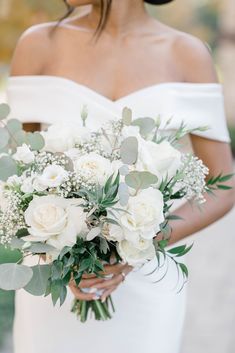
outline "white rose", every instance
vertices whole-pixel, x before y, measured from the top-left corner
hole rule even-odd
[[[79,125],[80,124],[72,123],[65,122],[63,123],[54,124],[49,127],[47,131],[42,132],[45,142],[44,150],[49,151],[54,153],[57,152],[64,152],[72,148],[77,144],[84,142],[90,138],[90,133],[88,129]]]
[[[105,224],[105,225],[103,228],[102,233],[103,235],[107,240],[119,242],[123,240],[124,240],[124,235],[123,228],[120,226],[115,224],[107,223],[109,224]]]
[[[93,152],[90,153],[85,155],[79,158],[78,160],[74,162],[74,169],[76,173],[82,176],[86,179],[96,183],[98,183],[103,186],[107,179],[112,173],[112,169],[111,162],[107,159]]]
[[[34,190],[38,192],[42,192],[46,190],[47,188],[47,186],[46,185],[41,183],[40,178],[40,176],[36,176],[33,180],[33,186]]]
[[[28,145],[24,144],[22,146],[18,147],[16,152],[13,156],[13,158],[17,161],[22,162],[26,164],[29,164],[33,162],[35,158],[34,154],[30,149]]]
[[[65,246],[73,246],[76,242],[77,237],[80,233],[84,232],[86,228],[86,224],[85,222],[86,216],[81,205],[83,201],[80,199],[66,199],[53,195],[49,196],[35,197],[30,203],[25,213],[25,219],[26,223],[29,227],[29,236],[24,237],[25,240],[34,242],[43,241],[53,246],[57,249],[61,249]]]
[[[139,150],[138,159],[136,165],[136,169],[140,171],[144,170],[152,173],[156,175],[162,179],[168,176],[169,179],[173,177],[180,166],[181,162],[181,153],[171,145],[168,141],[164,141],[159,144],[157,144],[151,141],[145,141],[143,140],[139,146]]]
[[[73,161],[76,161],[81,155],[80,150],[77,148],[72,148],[68,150],[63,153]]]
[[[119,254],[122,259],[127,263],[132,266],[143,264],[149,260],[152,260],[156,255],[155,249],[152,240],[150,240],[140,239],[139,243],[139,247],[138,247],[131,242],[124,240],[119,243],[118,242],[117,249]]]
[[[120,213],[120,219],[119,221],[124,230],[125,236],[126,239],[134,243],[139,240],[139,236],[146,239],[152,239],[160,229],[160,225],[164,220],[163,210],[164,206],[163,197],[162,193],[158,190],[150,187],[150,188],[141,191],[135,196],[130,197],[128,203],[126,207],[126,212]]]
[[[60,186],[68,177],[68,172],[62,167],[58,165],[53,164],[48,166],[44,169],[44,170],[41,176],[37,178],[37,183],[42,186],[49,187],[51,188]]]

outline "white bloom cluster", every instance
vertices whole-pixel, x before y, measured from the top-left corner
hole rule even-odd
[[[43,172],[44,170],[48,165],[55,164],[63,167],[67,165],[68,163],[68,159],[65,154],[59,153],[61,154],[54,154],[50,152],[43,151],[36,154],[35,158],[34,169],[35,172]]]
[[[107,226],[104,230],[104,234],[109,240],[118,241],[117,249],[122,259],[132,265],[136,265],[152,259],[155,255],[155,251],[153,243],[153,239],[160,230],[160,225],[164,220],[163,207],[164,209],[163,194],[158,190],[151,187],[141,191],[135,196],[130,197],[129,202],[123,210],[115,213],[115,219],[120,225],[110,224],[109,229],[107,233]],[[109,217],[112,218],[113,211]]]
[[[205,177],[209,174],[209,170],[198,157],[193,156],[190,154],[186,154],[182,156],[182,160],[183,166],[181,170],[182,174],[182,179],[178,182],[180,182],[180,186],[184,191],[184,197],[189,200],[194,200],[201,204],[205,202],[204,194],[206,182],[205,181]]]
[[[0,210],[0,243],[4,245],[9,244],[17,232],[17,231],[21,229],[26,228],[26,225],[24,219],[24,213],[21,206],[22,201],[21,196],[19,193],[12,191],[5,191],[4,195],[6,203],[4,209],[5,210]]]
[[[57,188],[56,193],[58,195],[62,197],[68,198],[73,192],[77,192],[82,189],[84,189],[90,191],[96,190],[95,189],[96,184],[91,180],[86,178],[85,178],[77,173],[73,172],[68,172],[68,179],[61,184],[59,188]]]

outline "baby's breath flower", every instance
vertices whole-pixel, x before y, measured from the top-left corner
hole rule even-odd
[[[182,175],[182,179],[180,179],[180,188],[183,189],[183,192],[186,199],[190,200],[194,199],[196,201],[201,204],[205,202],[204,194],[205,190],[206,183],[205,179],[209,172],[209,170],[198,157],[193,156],[189,154],[185,154],[182,158],[183,165],[181,171]]]

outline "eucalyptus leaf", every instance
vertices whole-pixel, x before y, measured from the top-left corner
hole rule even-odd
[[[0,265],[0,288],[4,290],[16,290],[22,288],[27,285],[27,284],[31,279],[33,275],[33,272],[31,268],[23,265],[19,265],[14,263],[8,263]]]
[[[134,120],[132,123],[133,126],[139,126],[140,130],[140,134],[143,136],[145,136],[149,134],[154,128],[155,127],[155,123],[154,119],[147,117],[143,117],[145,118],[139,118]]]
[[[8,104],[4,103],[3,103],[1,104],[0,105],[0,120],[6,119],[8,116],[10,112],[10,108]]]
[[[158,180],[157,176],[149,172],[142,172],[134,171],[126,175],[125,180],[126,184],[130,187],[136,189],[136,190],[149,188],[151,185],[156,184]]]
[[[19,131],[23,130],[22,129],[22,124],[19,120],[15,119],[10,119],[7,123],[7,128],[9,132],[13,135]]]
[[[22,249],[23,245],[24,245],[24,241],[21,239],[17,238],[13,238],[11,241],[11,245],[10,243],[12,249]]]
[[[119,203],[120,201],[121,206],[123,206],[127,205],[129,198],[129,190],[127,184],[123,182],[122,181],[119,185],[118,193],[119,199]]]
[[[136,137],[135,137],[132,136],[127,138],[122,142],[120,150],[121,158],[123,163],[126,164],[130,165],[135,163],[137,159],[138,155],[138,141]]]
[[[100,238],[100,251],[105,254],[107,254],[107,253],[109,249],[109,245],[106,239],[102,238]]]
[[[55,250],[56,249],[52,246],[48,244],[42,243],[34,243],[29,247],[28,251],[33,252],[31,253],[36,253],[41,254],[39,253],[44,253]]]
[[[131,125],[132,119],[132,112],[130,108],[126,107],[125,106],[122,112],[122,118],[124,125],[128,126]]]
[[[96,228],[92,228],[89,232],[86,237],[86,240],[89,241],[93,240],[95,238],[100,235],[101,231],[100,227],[94,227]]]
[[[38,132],[34,132],[36,133],[28,133],[27,136],[28,143],[30,146],[32,150],[40,150],[44,147],[45,143],[43,136]]]
[[[0,158],[0,180],[5,181],[11,176],[15,174],[17,174],[17,165],[14,159],[9,156],[4,156]]]
[[[30,281],[24,288],[26,291],[33,295],[38,296],[45,294],[49,277],[50,277],[51,270],[51,266],[49,265],[38,265],[31,267],[31,268],[33,272],[33,275]]]
[[[13,138],[14,142],[18,145],[16,146],[20,146],[24,144],[25,142],[27,145],[27,135],[25,131],[21,130],[17,132],[13,135]]]
[[[120,174],[125,176],[126,175],[129,173],[129,169],[128,165],[124,165],[126,164],[122,165],[119,169],[119,172]]]
[[[8,144],[9,140],[9,135],[8,131],[4,128],[0,128],[0,149],[1,149],[5,148]]]

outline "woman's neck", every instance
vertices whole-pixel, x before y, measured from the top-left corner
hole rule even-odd
[[[143,0],[112,0],[112,3],[110,11],[108,20],[104,31],[109,34],[113,36],[125,35],[134,29],[138,26],[143,26],[145,22],[150,18],[145,8]],[[94,5],[88,15],[88,19],[91,24],[96,27],[100,17],[100,7]]]

